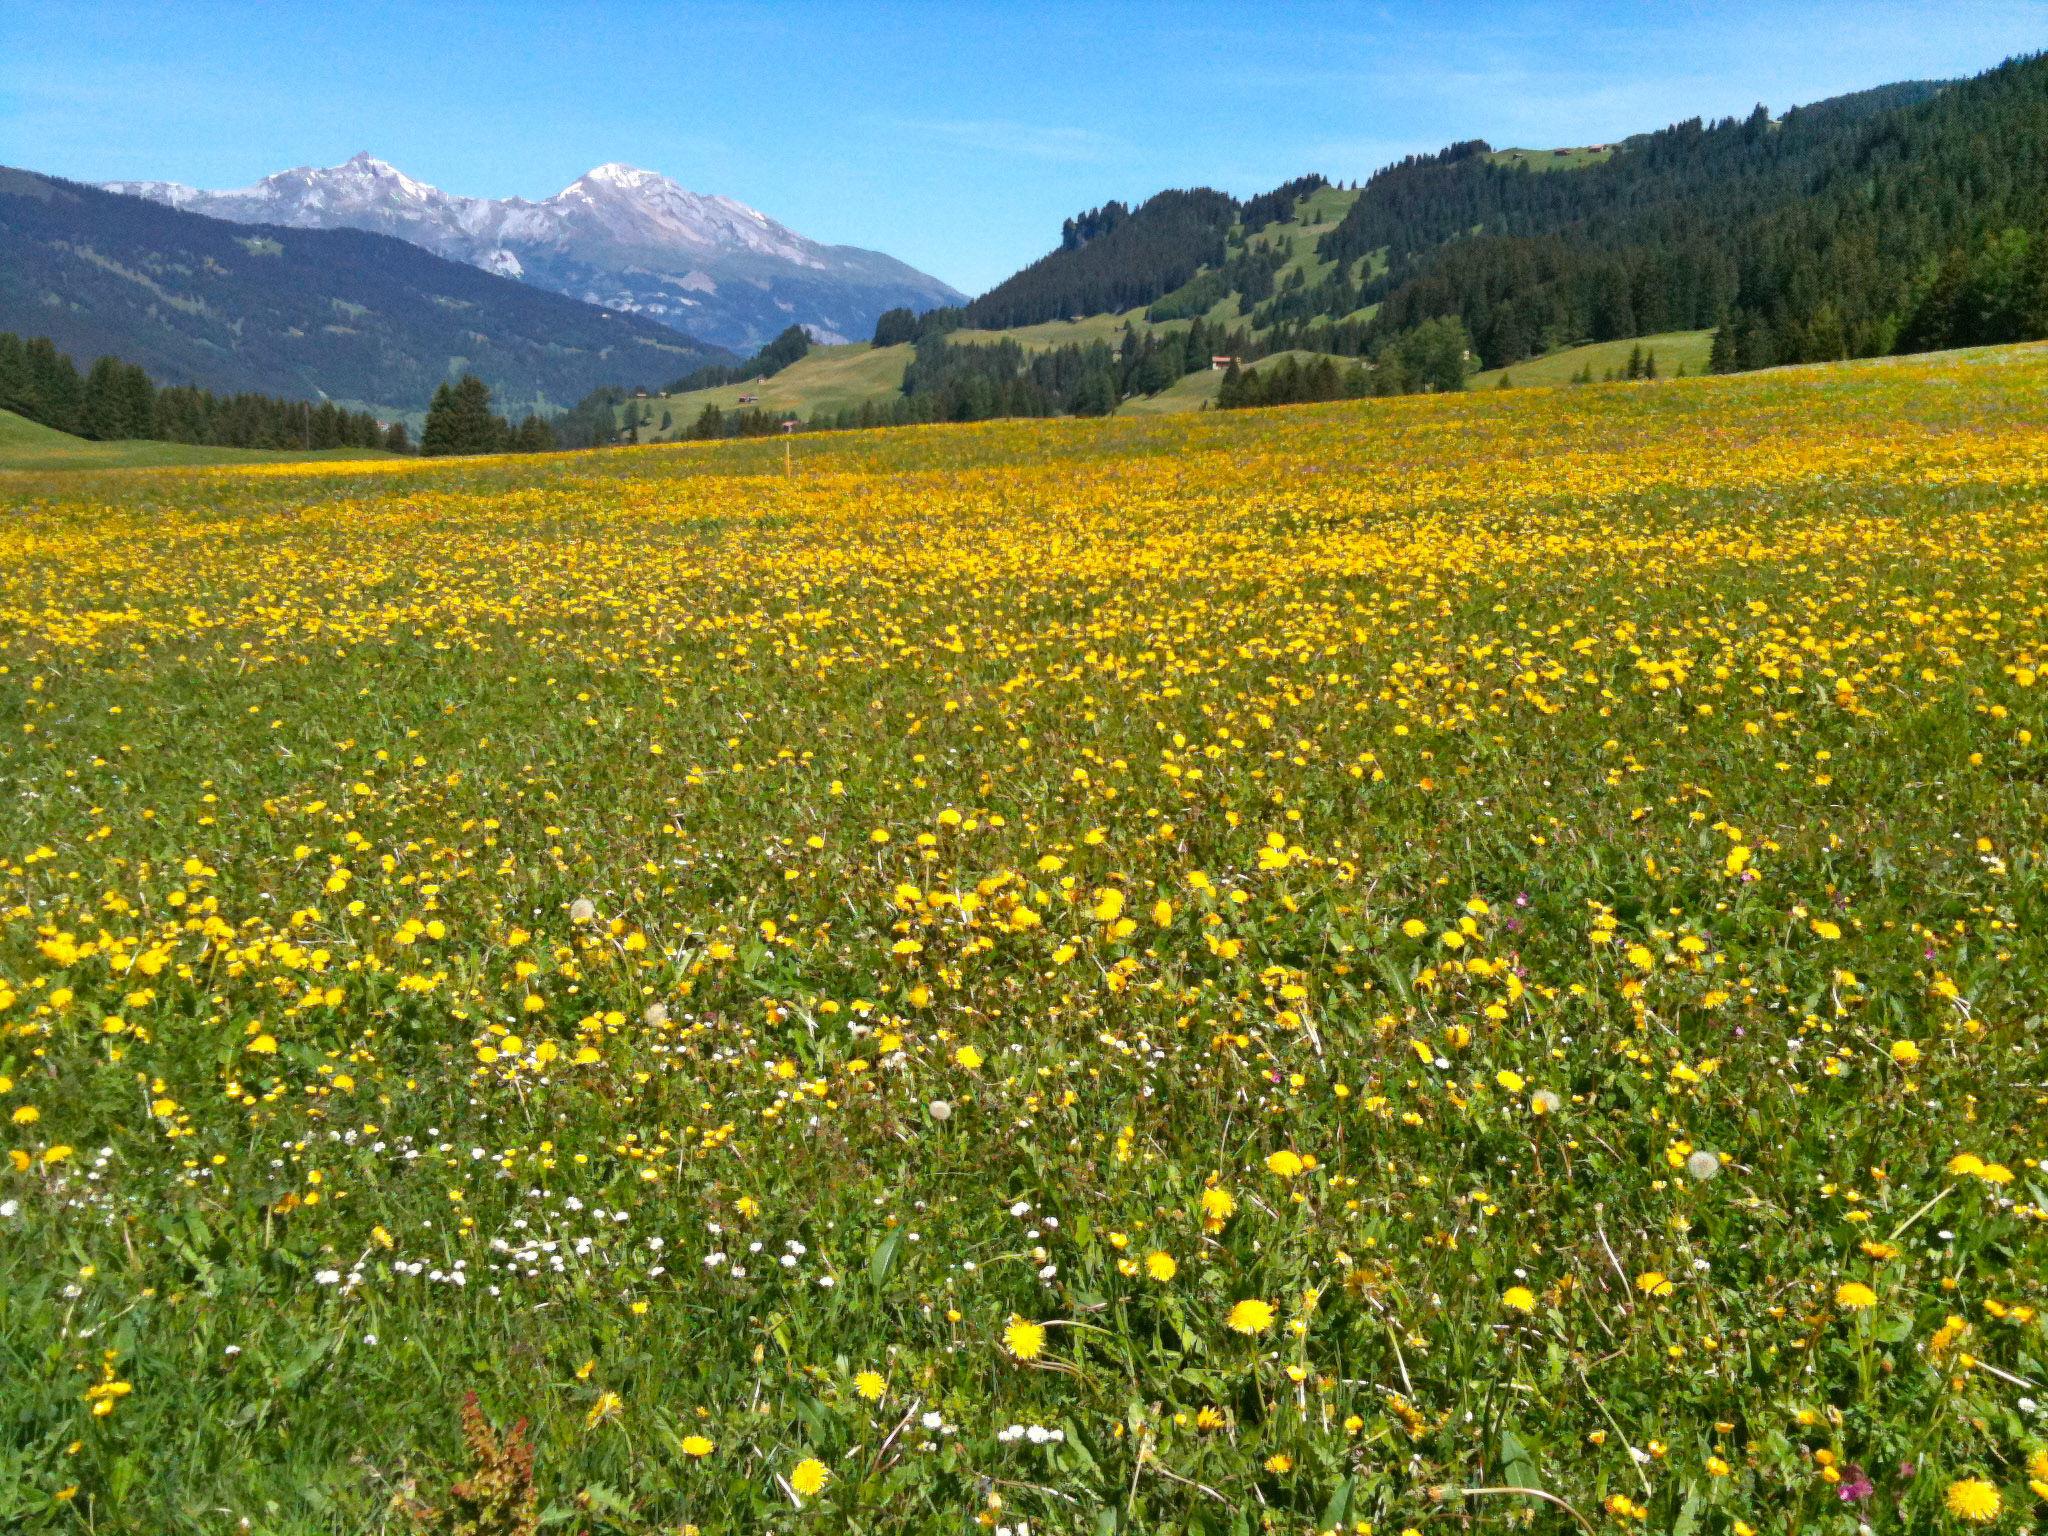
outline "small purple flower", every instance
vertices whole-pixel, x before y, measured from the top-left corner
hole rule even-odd
[[[1522,892],[1517,894],[1514,900],[1516,907],[1525,908],[1530,904],[1530,898],[1526,892]]]
[[[1903,1460],[1898,1465],[1898,1475],[1903,1479],[1910,1479],[1916,1475],[1916,1470],[1914,1462]]]
[[[1844,1469],[1844,1475],[1836,1490],[1839,1498],[1846,1503],[1859,1503],[1870,1498],[1874,1491],[1874,1486],[1859,1465],[1852,1464]]]

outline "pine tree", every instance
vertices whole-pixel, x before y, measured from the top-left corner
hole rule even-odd
[[[1709,372],[1720,374],[1736,371],[1739,366],[1736,345],[1736,331],[1737,317],[1732,313],[1724,315],[1714,332],[1708,365]]]
[[[488,453],[502,450],[509,434],[504,421],[491,413],[489,388],[473,374],[465,374],[454,385],[442,384],[436,392],[429,410],[421,444],[422,453],[429,456]]]
[[[421,436],[420,451],[423,456],[443,456],[457,451],[452,442],[454,405],[452,386],[444,382],[435,389]]]
[[[82,423],[85,436],[104,441],[118,440],[132,435],[127,429],[127,405],[123,369],[119,360],[111,356],[103,356],[94,362],[84,381],[82,403]]]
[[[1244,404],[1244,374],[1234,357],[1227,367],[1219,383],[1216,404],[1219,409],[1232,409]]]
[[[77,434],[83,430],[83,383],[71,359],[58,351],[48,338],[38,337],[26,343],[26,365],[29,381],[29,408],[25,413],[33,419],[61,431]]]

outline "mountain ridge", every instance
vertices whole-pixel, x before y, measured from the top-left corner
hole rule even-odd
[[[653,319],[716,345],[748,351],[795,322],[824,342],[866,334],[883,311],[896,307],[927,308],[964,301],[958,290],[883,253],[811,240],[734,198],[694,192],[660,173],[615,160],[595,167],[547,199],[486,198],[446,192],[363,150],[337,167],[293,166],[242,188],[212,191],[165,180],[100,182],[105,190],[232,222],[319,229],[355,228],[404,239],[442,256],[608,308]]]
[[[550,412],[618,379],[667,377],[730,355],[644,317],[617,313],[432,254],[414,243],[367,231],[234,223],[38,173],[0,167],[0,328],[49,337],[74,358],[119,355],[162,383],[327,400],[387,416],[418,417],[439,385],[467,370],[491,386],[502,410]]]

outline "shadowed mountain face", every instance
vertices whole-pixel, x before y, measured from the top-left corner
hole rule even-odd
[[[48,337],[76,359],[111,354],[141,365],[156,382],[329,400],[391,416],[421,413],[439,384],[467,370],[491,386],[500,410],[519,413],[567,406],[599,386],[659,381],[728,355],[642,316],[616,313],[430,253],[408,242],[366,232],[236,224],[24,171],[0,168],[0,330]]]
[[[795,322],[825,341],[865,338],[882,312],[898,306],[921,310],[962,300],[951,287],[879,252],[813,242],[731,198],[697,194],[658,174],[617,163],[602,165],[545,200],[471,198],[443,192],[364,152],[338,167],[288,169],[241,190],[207,191],[167,182],[112,182],[104,188],[220,219],[318,229],[353,228],[396,236],[446,257],[622,312],[643,315],[718,345],[750,351]]]

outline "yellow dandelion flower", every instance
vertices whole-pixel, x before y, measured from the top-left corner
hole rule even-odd
[[[1003,1331],[1003,1341],[1009,1353],[1017,1360],[1028,1361],[1038,1358],[1044,1349],[1047,1330],[1040,1324],[1014,1315]]]
[[[821,1492],[831,1478],[830,1470],[820,1461],[814,1458],[804,1458],[792,1469],[789,1478],[790,1487],[801,1497],[810,1498]]]
[[[1237,1302],[1226,1317],[1226,1326],[1235,1332],[1249,1336],[1261,1334],[1271,1329],[1276,1319],[1275,1309],[1270,1303],[1259,1299],[1247,1299]]]
[[[1996,1486],[1985,1479],[1972,1477],[1953,1480],[1946,1490],[1944,1501],[1949,1514],[1970,1524],[1987,1524],[1995,1520],[2002,1510],[2002,1498]]]

